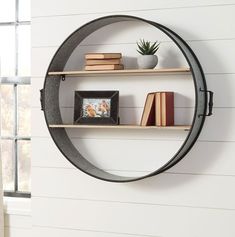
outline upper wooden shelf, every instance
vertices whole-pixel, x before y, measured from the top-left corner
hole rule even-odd
[[[161,68],[159,69],[133,69],[121,70],[117,70],[97,71],[71,71],[53,72],[49,72],[48,75],[52,75],[71,76],[88,76],[107,75],[144,75],[149,74],[147,75],[164,74],[185,74],[190,72],[190,69],[188,68]]]
[[[191,126],[184,125],[166,126],[144,126],[127,124],[115,125],[83,125],[65,124],[52,124],[48,126],[51,128],[85,128],[104,129],[149,129],[168,130],[181,130],[186,131],[190,130]]]

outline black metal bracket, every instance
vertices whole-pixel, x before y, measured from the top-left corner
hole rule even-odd
[[[65,74],[62,74],[61,76],[61,80],[64,81],[65,81],[66,77],[65,78]]]
[[[44,89],[41,89],[40,92],[40,100],[41,106],[41,110],[44,111],[44,102],[43,98],[44,94]]]
[[[200,114],[199,117],[202,116],[210,116],[214,113],[212,113],[213,107],[213,95],[214,93],[212,91],[208,90],[202,90],[200,87],[200,91],[203,92],[205,92],[209,94],[208,110],[208,113],[206,114]]]

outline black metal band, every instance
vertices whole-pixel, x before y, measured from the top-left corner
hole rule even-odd
[[[51,62],[47,72],[44,84],[43,92],[41,98],[45,117],[48,128],[53,139],[58,148],[67,159],[76,167],[86,173],[96,178],[113,182],[128,182],[138,180],[158,174],[168,169],[173,166],[183,158],[189,151],[197,139],[203,126],[206,114],[208,99],[206,82],[202,68],[197,58],[192,50],[182,38],[170,29],[158,23],[131,16],[123,15],[113,15],[100,18],[92,21],[82,26],[68,37],[56,52]],[[109,173],[96,167],[83,157],[71,142],[64,128],[49,128],[48,124],[62,124],[62,120],[59,107],[59,89],[61,80],[61,76],[49,76],[48,72],[53,71],[63,71],[66,63],[73,51],[80,43],[83,40],[94,31],[108,25],[122,21],[137,21],[144,22],[153,26],[165,33],[179,48],[184,55],[187,61],[190,66],[194,83],[196,99],[195,100],[195,108],[192,126],[183,144],[172,158],[164,165],[155,171],[140,177],[125,177],[112,174]],[[210,106],[209,115],[211,114],[212,106],[212,100],[210,100]],[[210,92],[210,98],[212,98],[212,94]]]

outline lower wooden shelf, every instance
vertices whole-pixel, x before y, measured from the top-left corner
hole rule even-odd
[[[145,126],[125,124],[119,125],[83,125],[65,124],[52,124],[48,126],[51,128],[82,128],[107,129],[150,129],[169,130],[180,130],[189,131],[191,127],[192,126],[184,125],[166,126]]]

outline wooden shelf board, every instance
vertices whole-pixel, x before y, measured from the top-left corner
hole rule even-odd
[[[126,124],[128,125],[81,125],[65,124],[61,124],[55,125],[57,124],[52,124],[48,126],[51,128],[82,128],[107,129],[150,129],[169,130],[190,130],[191,126],[183,125],[179,125],[162,127],[156,126],[148,126],[132,125]]]
[[[160,69],[134,69],[120,70],[116,70],[96,71],[72,71],[54,72],[50,72],[47,74],[51,76],[56,75],[75,76],[88,76],[107,75],[144,75],[148,74],[149,75],[154,74],[152,75],[159,74],[183,74],[191,72],[189,68],[162,68]]]

